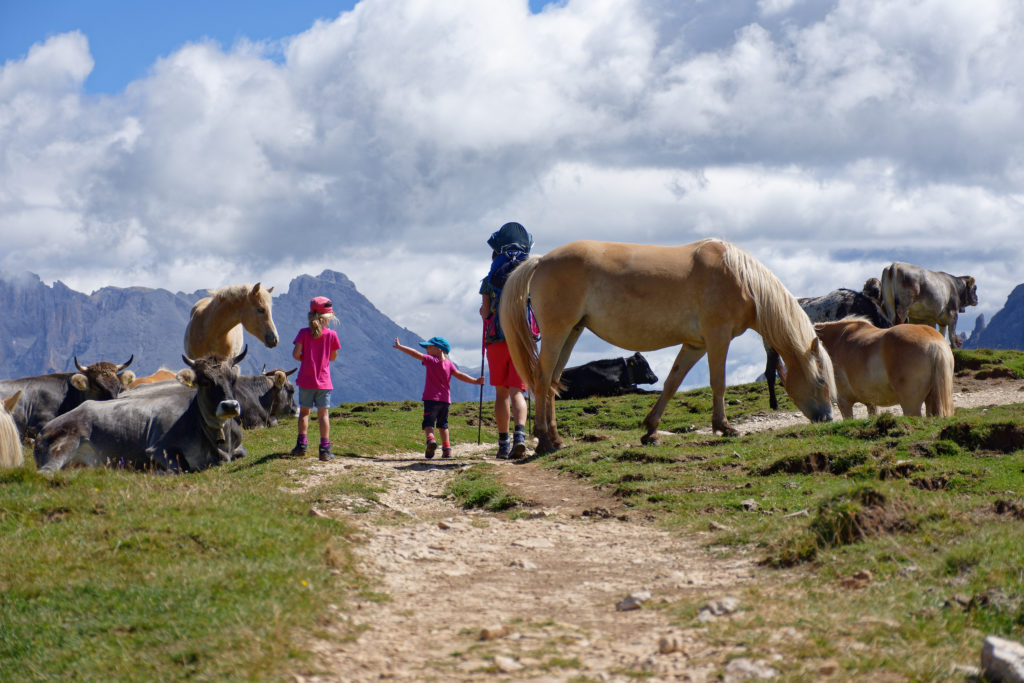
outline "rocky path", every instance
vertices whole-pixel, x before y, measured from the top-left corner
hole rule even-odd
[[[744,659],[742,650],[729,650],[704,641],[704,630],[673,627],[671,611],[658,606],[683,601],[711,613],[731,610],[732,599],[756,578],[753,558],[715,557],[706,550],[702,533],[683,538],[660,530],[634,512],[627,512],[616,499],[531,463],[495,462],[508,487],[530,503],[527,518],[510,520],[504,515],[462,510],[443,495],[444,486],[454,471],[484,460],[490,449],[458,444],[452,461],[425,461],[420,453],[406,453],[371,459],[313,464],[311,475],[317,478],[355,468],[388,489],[368,513],[366,500],[335,499],[316,513],[342,517],[364,529],[367,542],[358,549],[362,571],[380,581],[377,590],[388,599],[362,602],[337,616],[312,645],[317,657],[307,673],[295,673],[295,681],[520,681],[738,680],[771,674],[771,661]],[[971,406],[1024,402],[1024,383],[1008,381],[958,389],[956,405]],[[740,427],[745,430],[778,428],[797,420],[784,413],[760,416]],[[630,602],[641,603],[638,609],[624,609]]]

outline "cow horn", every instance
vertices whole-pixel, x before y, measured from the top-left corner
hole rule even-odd
[[[247,343],[243,348],[243,349],[239,355],[234,357],[231,361],[232,366],[236,365],[242,361],[245,357],[247,353]]]
[[[286,370],[285,375],[288,376],[296,372],[299,368],[297,367],[289,371],[287,371]]]
[[[74,362],[76,367],[81,373],[85,373],[87,372],[87,368],[81,365],[77,359],[77,355],[75,355],[74,358]]]
[[[127,362],[121,365],[117,368],[116,372],[119,373],[125,369],[130,366],[135,356],[132,354]]]
[[[190,358],[184,354],[182,354],[182,358],[184,361],[189,367],[194,369],[196,361]]]

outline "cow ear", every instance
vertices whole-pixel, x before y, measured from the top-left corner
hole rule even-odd
[[[15,394],[3,400],[4,407],[9,413],[13,411],[16,405],[22,394],[22,390],[18,390]]]
[[[196,376],[194,370],[190,369],[181,369],[176,375],[176,379],[181,383],[189,387],[195,387]]]
[[[281,370],[277,370],[273,373],[274,383],[275,387],[279,388],[283,387],[287,379],[286,374]]]
[[[241,369],[237,366],[232,366],[231,369],[232,375],[233,373],[233,378],[235,379],[239,378],[241,373]]]
[[[88,378],[84,375],[80,373],[77,373],[71,376],[70,382],[73,387],[81,391],[87,390],[88,386]]]
[[[136,377],[135,373],[131,370],[127,370],[122,372],[118,377],[123,388],[127,388],[131,383],[135,381]]]

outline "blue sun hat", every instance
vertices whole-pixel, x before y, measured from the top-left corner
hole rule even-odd
[[[532,235],[518,222],[510,222],[503,225],[488,238],[487,243],[495,253],[500,253],[509,247],[514,246],[520,250],[529,253],[533,243]]]
[[[435,336],[424,342],[425,341],[418,342],[419,345],[425,348],[431,346],[435,346],[441,349],[446,354],[450,353],[451,347],[447,339],[439,336]]]

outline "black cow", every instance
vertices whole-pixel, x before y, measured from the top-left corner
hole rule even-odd
[[[823,296],[802,298],[798,299],[799,304],[813,323],[837,321],[852,316],[863,317],[879,328],[888,328],[893,325],[883,312],[876,300],[864,293],[871,291],[872,283],[870,279],[865,284],[864,292],[858,292],[845,288],[837,289]],[[772,410],[778,410],[778,402],[775,390],[776,372],[780,365],[780,358],[775,350],[765,344],[767,356],[765,375],[768,386],[770,406]]]
[[[281,369],[266,371],[257,376],[242,376],[238,378],[235,388],[235,396],[241,407],[240,423],[243,428],[248,429],[272,426],[277,426],[279,417],[295,417],[298,413],[298,406],[294,398],[295,386],[288,380],[288,376],[296,372],[298,368],[286,372]]]
[[[614,396],[638,391],[637,385],[656,383],[658,379],[643,356],[638,352],[627,358],[604,359],[590,362],[583,365],[564,369],[561,375],[560,381],[564,389],[559,392],[559,397],[565,399],[578,399],[593,396]]]
[[[46,375],[16,379],[0,380],[0,396],[8,396],[21,389],[22,395],[12,414],[23,439],[35,437],[45,424],[57,416],[72,410],[87,400],[105,400],[114,398],[134,380],[134,372],[123,372],[132,363],[133,354],[126,363],[118,365],[104,360],[84,367],[73,357],[78,373],[54,373]]]
[[[177,383],[167,382],[137,393],[133,390],[122,397],[107,401],[89,401],[53,420],[44,427],[35,444],[34,455],[39,472],[53,472],[69,466],[106,466],[175,472],[198,471],[246,455],[241,430],[232,418],[239,417],[240,407],[233,394],[238,372],[235,366],[247,354],[244,349],[240,355],[230,360],[208,357],[195,360],[182,356],[189,367],[178,373],[179,382],[195,387],[195,391],[180,391]]]

